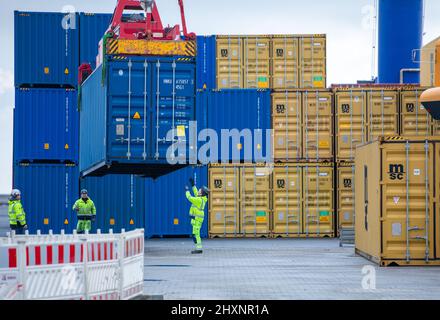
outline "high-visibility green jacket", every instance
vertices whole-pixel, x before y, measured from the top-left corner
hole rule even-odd
[[[73,210],[80,209],[77,213],[78,216],[85,217],[89,217],[96,216],[96,210],[94,202],[91,199],[87,199],[85,202],[82,198],[78,200],[77,200],[73,206]]]
[[[190,209],[190,216],[201,219],[205,219],[204,218],[205,213],[204,212],[205,206],[208,200],[206,196],[202,197],[198,195],[198,191],[196,187],[194,185],[193,189],[194,197],[192,196],[191,195],[190,191],[187,191],[186,194],[187,199],[191,202],[192,205]]]
[[[19,224],[22,226],[26,225],[26,215],[20,200],[10,200],[9,203],[8,213],[10,226],[11,225],[16,226]]]

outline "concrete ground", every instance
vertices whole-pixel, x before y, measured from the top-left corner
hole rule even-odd
[[[368,299],[440,299],[440,267],[415,267],[381,268],[354,254],[354,248],[340,248],[338,240],[332,239],[267,239],[205,240],[204,245],[205,254],[198,256],[189,255],[193,242],[189,239],[172,240],[146,240],[145,261],[145,294],[149,296],[161,296],[165,299],[204,300],[226,299],[249,300],[276,299],[299,300],[317,299],[321,300]],[[364,267],[366,272],[376,274],[376,290],[368,286],[371,281],[365,281],[363,271]],[[367,286],[363,286],[363,282],[367,282]]]

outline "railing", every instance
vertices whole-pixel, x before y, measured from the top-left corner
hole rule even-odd
[[[15,300],[40,300],[47,299],[66,300],[128,300],[143,293],[144,271],[144,229],[127,232],[123,230],[121,234],[100,234],[89,234],[79,235],[75,232],[71,235],[63,234],[53,235],[50,231],[49,235],[20,235],[10,234],[5,238],[0,238],[0,299]]]

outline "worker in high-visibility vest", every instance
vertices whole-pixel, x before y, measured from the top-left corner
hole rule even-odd
[[[186,197],[192,203],[190,210],[191,221],[193,237],[196,249],[191,254],[203,254],[202,243],[200,233],[204,220],[205,213],[204,212],[205,207],[208,201],[209,191],[208,187],[203,187],[198,191],[193,179],[190,179],[190,184],[193,190],[194,196],[191,196],[188,186],[185,187],[186,191]]]
[[[77,233],[82,235],[86,231],[90,232],[92,227],[92,222],[94,222],[96,218],[96,208],[94,202],[89,198],[87,190],[83,189],[81,192],[81,199],[77,200],[73,206],[73,210],[77,212],[78,223],[77,224]]]
[[[21,194],[20,190],[14,189],[11,193],[9,200],[8,214],[9,218],[10,227],[13,232],[14,230],[16,234],[24,234],[28,227],[26,221],[26,215],[21,202]]]

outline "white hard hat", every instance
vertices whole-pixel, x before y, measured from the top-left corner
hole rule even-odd
[[[21,191],[17,189],[13,189],[11,192],[11,196],[14,197],[20,196],[21,195]]]

